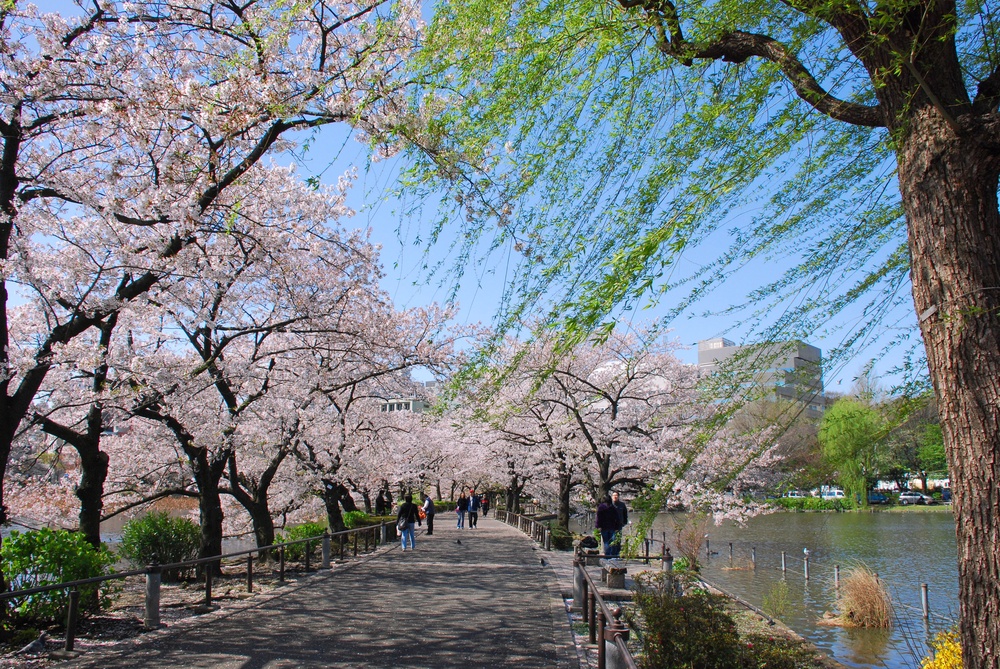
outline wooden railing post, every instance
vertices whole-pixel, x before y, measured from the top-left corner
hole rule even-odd
[[[247,576],[246,578],[247,590],[248,594],[253,592],[253,554],[248,552],[247,557]]]
[[[285,548],[286,548],[283,544],[279,549],[279,583],[285,583]]]
[[[146,579],[144,621],[144,627],[148,629],[154,629],[160,627],[160,589],[162,577],[162,573],[159,565],[152,565],[147,568]]]
[[[322,569],[329,569],[331,560],[331,537],[328,529],[324,533],[322,543]]]
[[[64,649],[68,652],[73,651],[74,647],[79,605],[79,590],[75,587],[71,587],[67,596],[67,613],[65,643]]]
[[[212,564],[210,563],[205,563],[205,603],[205,607],[211,607],[212,595]]]
[[[304,544],[305,548],[305,563],[304,565],[306,574],[310,571],[310,566],[311,540],[306,540]]]

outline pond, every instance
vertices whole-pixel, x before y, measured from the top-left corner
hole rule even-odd
[[[729,523],[704,528],[712,555],[706,559],[704,545],[701,550],[703,574],[707,580],[759,607],[767,596],[773,596],[780,581],[787,585],[788,605],[782,621],[842,663],[852,667],[887,667],[891,669],[914,668],[928,651],[927,641],[936,632],[953,626],[958,617],[958,577],[954,519],[948,507],[913,507],[867,513],[778,513],[754,518],[744,527]],[[892,630],[851,630],[817,624],[825,611],[834,611],[838,592],[834,582],[834,565],[839,565],[842,579],[852,565],[862,563],[878,574],[889,590],[896,614]],[[666,532],[668,544],[674,545],[674,529],[685,514],[660,514],[653,528],[657,539]],[[924,622],[921,607],[921,584],[928,584],[930,619]],[[803,548],[809,548],[809,581],[804,578]],[[781,552],[785,551],[787,572],[781,570]],[[756,569],[750,559],[752,550],[756,556]]]

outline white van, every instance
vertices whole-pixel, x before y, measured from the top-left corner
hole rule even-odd
[[[820,497],[825,500],[840,499],[845,498],[845,494],[843,490],[838,488],[828,488],[821,491]]]

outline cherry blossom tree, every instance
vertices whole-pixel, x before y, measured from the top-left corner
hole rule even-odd
[[[352,338],[327,337],[310,341],[309,355],[302,358],[299,373],[314,380],[316,391],[325,401],[312,404],[316,417],[295,455],[321,486],[330,527],[338,531],[344,528],[341,509],[352,510],[355,506],[351,492],[351,463],[368,458],[390,443],[391,436],[407,430],[402,419],[382,410],[386,400],[411,394],[413,385],[408,376],[410,370],[420,366],[444,374],[450,370],[455,339],[462,333],[445,329],[451,313],[435,306],[398,312],[380,299],[370,302],[371,312],[357,312]],[[377,487],[377,478],[367,473],[368,486]],[[398,482],[401,475],[399,465],[395,473]]]
[[[200,247],[231,234],[252,199],[233,193],[254,170],[276,171],[261,162],[267,154],[289,148],[287,132],[345,121],[363,129],[394,123],[399,92],[391,74],[413,46],[421,22],[413,2],[312,2],[290,7],[284,2],[111,2],[93,1],[73,17],[41,13],[32,5],[8,4],[0,11],[3,95],[0,99],[0,259],[4,263],[0,296],[0,524],[6,519],[3,486],[13,441],[50,369],[59,364],[66,345],[89,330],[104,328],[127,305],[143,300],[155,286],[171,283],[197,267]],[[12,328],[11,311],[18,300],[34,300],[45,315],[39,330],[20,338]],[[92,453],[93,432],[88,429],[85,452]]]

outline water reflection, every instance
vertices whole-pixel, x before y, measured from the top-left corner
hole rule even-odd
[[[954,518],[946,508],[869,513],[779,513],[752,519],[745,528],[729,523],[708,530],[711,551],[718,554],[707,558],[702,548],[703,573],[708,580],[758,606],[782,579],[788,588],[788,604],[784,622],[841,662],[854,667],[882,666],[897,669],[919,666],[919,658],[927,654],[929,635],[952,626],[957,617],[958,576]],[[835,611],[837,595],[834,572],[838,564],[843,578],[852,564],[865,563],[887,586],[895,607],[896,623],[890,631],[852,630],[818,624],[824,613]],[[661,514],[653,528],[657,539],[665,533],[669,542],[678,521],[674,514]],[[921,614],[920,584],[928,583],[931,620],[925,625]],[[804,547],[809,549],[809,581],[805,580]],[[782,572],[782,551],[786,569]]]

